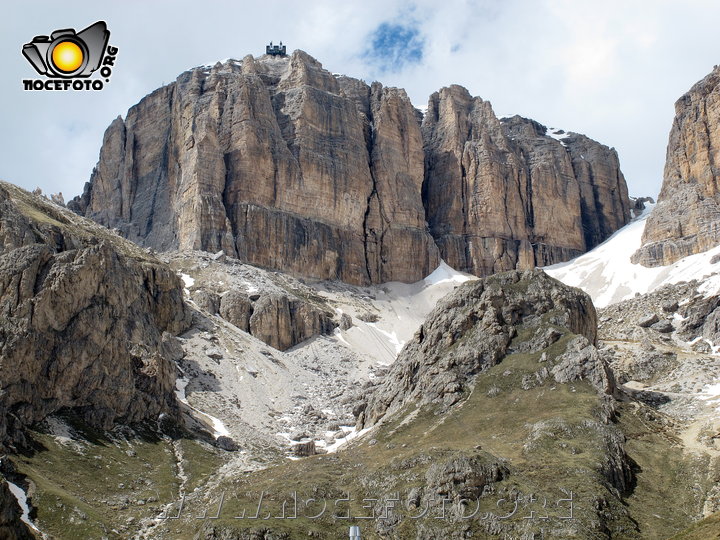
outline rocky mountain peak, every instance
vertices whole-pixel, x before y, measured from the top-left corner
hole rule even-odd
[[[716,66],[712,72],[696,84],[675,103],[675,116],[669,138],[663,182],[657,205],[648,219],[643,235],[642,246],[633,257],[633,261],[648,266],[668,265],[686,256],[708,250],[720,243],[720,137],[720,67]]]
[[[336,279],[357,284],[419,280],[436,268],[441,256],[453,266],[477,275],[562,261],[593,247],[629,219],[627,191],[614,153],[588,138],[577,160],[572,145],[565,145],[539,132],[539,123],[498,121],[490,104],[455,84],[431,95],[423,124],[404,90],[329,73],[322,64],[301,50],[288,57],[252,56],[196,68],[180,75],[176,81],[150,94],[107,128],[97,166],[82,195],[69,203],[71,209],[114,229],[135,242],[161,250],[179,249],[220,250],[250,263],[318,279]]]
[[[432,95],[423,125],[426,154],[424,198],[430,229],[444,259],[453,267],[482,276],[515,268],[529,268],[569,259],[597,245],[630,219],[630,202],[616,151],[581,135],[554,132],[549,135],[544,125],[518,116],[498,120],[488,101],[471,97],[464,88],[453,86]]]

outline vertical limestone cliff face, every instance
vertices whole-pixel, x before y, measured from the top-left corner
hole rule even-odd
[[[648,219],[643,235],[641,248],[634,254],[633,261],[648,266],[668,265],[683,257],[710,249],[720,243],[720,66],[715,69],[675,103],[675,116],[669,138],[663,183],[657,204]]]
[[[73,209],[119,231],[131,240],[160,249],[185,248],[212,251],[220,249],[251,263],[322,279],[339,279],[353,283],[420,280],[439,264],[438,252],[426,227],[421,195],[423,176],[422,136],[411,104],[404,91],[334,76],[308,55],[298,50],[289,58],[252,57],[186,72],[174,83],[151,94],[130,110],[125,121],[117,119],[106,132],[99,163],[83,195],[71,204]]]
[[[67,205],[75,211],[114,229],[133,241],[159,249],[222,250],[249,263],[320,279],[337,279],[356,284],[419,280],[436,268],[441,256],[454,267],[480,275],[516,268],[524,268],[567,260],[598,243],[630,219],[627,192],[614,151],[580,135],[569,135],[565,144],[545,135],[544,126],[518,117],[502,122],[496,118],[489,103],[471,96],[457,85],[433,94],[424,123],[403,90],[332,74],[304,52],[298,50],[290,57],[247,57],[185,72],[173,83],[154,92],[112,123],[106,132],[98,164],[83,194]]]
[[[423,125],[426,161],[424,197],[430,229],[440,249],[442,258],[458,269],[482,275],[518,268],[528,268],[567,260],[597,245],[630,219],[630,203],[624,178],[620,170],[616,152],[584,136],[572,133],[549,136],[545,127],[536,122],[517,116],[500,120],[495,116],[489,102],[472,96],[463,87],[451,86],[431,95]]]

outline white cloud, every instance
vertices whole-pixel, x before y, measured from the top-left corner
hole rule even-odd
[[[674,101],[719,61],[720,53],[716,37],[720,14],[720,4],[712,0],[671,1],[611,0],[602,3],[586,0],[429,1],[367,0],[361,3],[323,0],[308,2],[206,2],[128,1],[108,6],[98,2],[16,2],[6,5],[0,28],[3,46],[0,55],[5,72],[0,93],[0,114],[4,128],[0,159],[0,177],[31,189],[38,185],[48,192],[63,191],[66,197],[79,193],[97,159],[103,132],[111,120],[163,83],[169,83],[184,70],[217,59],[261,53],[268,40],[283,40],[291,49],[302,48],[320,60],[330,70],[370,80],[380,76],[378,68],[363,58],[369,34],[383,22],[413,19],[425,42],[422,62],[382,76],[382,83],[406,88],[414,103],[423,104],[431,92],[455,82],[492,102],[497,114],[518,113],[550,125],[581,132],[617,149],[632,193],[639,195],[658,193]],[[112,82],[101,93],[33,93],[21,91],[21,80],[34,74],[20,53],[21,46],[35,35],[66,27],[81,28],[99,19],[107,20],[113,44],[121,48]]]

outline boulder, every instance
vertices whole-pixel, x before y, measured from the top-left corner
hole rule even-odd
[[[274,348],[283,351],[304,341],[313,336],[330,333],[335,327],[330,315],[311,304],[295,297],[277,293],[263,295],[255,304],[249,322],[251,334]]]
[[[673,325],[672,325],[671,321],[667,320],[660,320],[649,327],[657,332],[664,333],[671,333],[674,329]]]
[[[294,456],[301,457],[307,457],[312,456],[316,454],[315,441],[311,440],[296,443],[292,445],[292,452]]]
[[[651,326],[659,321],[657,314],[653,313],[648,313],[639,319],[637,325],[643,328],[646,328]]]
[[[218,314],[220,303],[220,296],[215,292],[204,289],[194,289],[191,295],[193,300],[199,308],[207,312],[212,315]]]
[[[241,330],[248,332],[250,331],[250,321],[253,311],[253,303],[245,293],[237,290],[230,290],[221,297],[219,309],[220,315],[226,320]]]
[[[235,441],[231,438],[227,436],[218,436],[215,442],[218,447],[226,451],[234,452],[239,450],[239,447]]]

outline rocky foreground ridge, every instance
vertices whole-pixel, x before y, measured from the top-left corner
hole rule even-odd
[[[675,103],[675,116],[669,138],[663,183],[657,206],[648,219],[643,236],[643,245],[633,257],[633,261],[648,266],[668,265],[686,256],[705,251],[714,247],[720,243],[720,67],[716,66],[710,74],[696,84]]]
[[[498,120],[488,102],[471,96],[463,87],[451,86],[431,95],[424,119],[403,90],[332,74],[306,53],[297,50],[291,57],[247,57],[185,72],[174,82],[147,96],[107,128],[98,163],[82,195],[68,204],[74,211],[120,231],[126,238],[155,249],[219,250],[250,263],[318,279],[337,279],[356,284],[420,280],[436,268],[441,257],[454,268],[479,275],[564,261],[593,247],[630,219],[630,202],[615,151],[581,135],[548,130],[536,122],[519,117]]]
[[[638,537],[637,527],[623,501],[632,494],[634,478],[633,464],[625,449],[626,440],[617,418],[617,387],[604,354],[596,348],[597,316],[588,295],[566,286],[538,270],[508,272],[462,284],[438,303],[379,384],[370,386],[356,409],[358,428],[368,429],[367,434],[342,452],[317,456],[232,480],[235,491],[262,490],[269,494],[289,489],[328,496],[351,490],[350,514],[361,515],[351,501],[395,499],[399,502],[381,519],[359,521],[365,538],[483,538],[498,537],[529,538],[547,535],[556,538]],[[260,524],[226,518],[200,524],[199,538],[294,538],[304,536],[333,539],[347,532],[347,522],[323,517],[316,521],[301,517],[291,524],[275,519]],[[547,512],[544,522],[527,518],[541,494],[559,486],[578,495],[573,520],[559,518],[546,497]],[[228,504],[228,516],[237,515],[251,502],[241,496]],[[517,511],[499,513],[503,501],[518,498]],[[160,529],[171,537],[178,528],[173,522]],[[282,498],[274,499],[267,511],[282,504]],[[408,517],[422,515],[425,509],[428,519]],[[377,502],[376,517],[383,512]]]
[[[557,365],[543,357],[531,386],[551,376],[559,382],[581,379],[588,379],[599,391],[610,394],[614,391],[613,377],[595,349],[597,328],[597,316],[590,297],[581,291],[565,286],[538,269],[533,271],[503,273],[481,280],[469,282],[439,302],[409,344],[404,348],[379,389],[369,397],[367,408],[359,416],[360,427],[374,424],[384,416],[411,401],[423,403],[439,403],[449,406],[461,400],[472,387],[476,376],[502,361],[506,355],[518,352],[535,352],[549,347],[569,331],[577,336],[577,342],[567,349],[577,354],[571,354]]]
[[[176,377],[174,335],[188,327],[190,314],[183,301],[181,281],[171,270],[129,242],[90,222],[65,211],[3,181],[0,185],[0,381],[0,445],[6,446],[22,441],[22,429],[61,409],[74,409],[92,425],[107,429],[117,422],[135,422],[177,412],[174,390]]]
[[[379,501],[374,515],[383,515],[384,500],[398,500],[389,518],[361,521],[364,538],[422,538],[476,537],[664,538],[720,508],[717,474],[720,453],[714,384],[720,374],[717,352],[719,299],[709,280],[669,287],[596,312],[588,296],[535,270],[508,272],[473,281],[443,266],[420,283],[360,287],[338,282],[311,283],[207,252],[169,252],[156,256],[101,226],[4,183],[0,219],[3,319],[0,352],[4,415],[14,436],[8,439],[9,460],[0,460],[0,534],[27,535],[33,527],[58,538],[336,538],[346,535],[348,522],[330,516],[314,519],[306,501],[351,499],[344,508],[355,517],[368,514],[363,498]],[[280,515],[289,490],[299,493],[299,519],[238,520],[235,516],[257,512],[257,494],[266,493],[264,512]],[[135,422],[176,413],[188,430],[166,430],[165,422]],[[25,264],[36,250],[49,256],[46,264]],[[206,509],[213,514],[222,506],[218,519],[196,519]],[[571,491],[575,519],[566,519]],[[179,510],[185,502],[182,519],[165,519]],[[74,471],[78,479],[69,484],[66,471]]]

